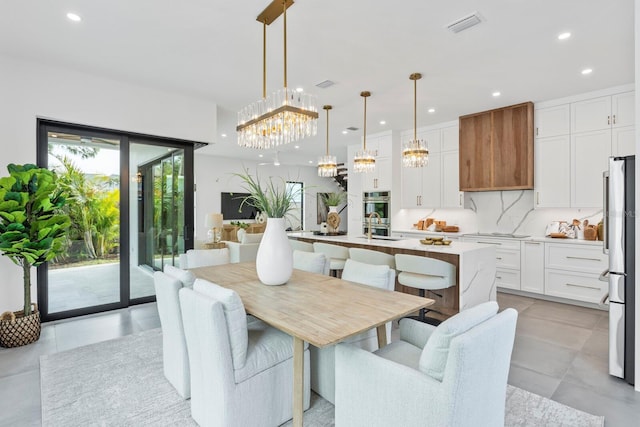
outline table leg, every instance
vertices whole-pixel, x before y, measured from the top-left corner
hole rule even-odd
[[[384,324],[377,327],[377,332],[378,344],[379,348],[382,348],[387,345],[386,325]]]
[[[303,413],[304,391],[304,341],[297,337],[293,337],[293,367],[294,371],[293,380],[293,427],[303,427]]]

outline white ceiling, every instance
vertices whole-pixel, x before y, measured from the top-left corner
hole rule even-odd
[[[288,87],[300,87],[318,96],[318,106],[332,103],[330,144],[339,161],[345,161],[347,144],[359,144],[362,130],[344,136],[341,131],[348,126],[363,127],[363,103],[359,93],[365,89],[373,92],[368,101],[368,135],[387,129],[405,130],[413,127],[413,84],[407,76],[420,71],[424,78],[418,82],[418,127],[454,120],[461,115],[527,101],[542,101],[634,82],[634,0],[456,0],[408,0],[397,2],[374,0],[298,0],[288,11]],[[201,152],[256,160],[259,151],[237,148],[235,134],[236,110],[262,96],[262,25],[254,19],[268,4],[270,0],[192,0],[179,2],[168,0],[59,0],[55,1],[3,0],[0,4],[0,54],[34,60],[211,100],[219,105],[218,132]],[[282,17],[267,28],[267,76],[269,93],[282,87]],[[278,148],[282,164],[304,164],[324,153],[325,135],[324,111],[320,109],[318,137],[301,141],[298,151],[292,145]],[[448,24],[476,10],[483,19],[482,24],[455,35],[446,29]],[[337,83],[332,88],[322,89],[313,86],[327,78]],[[73,10],[84,19],[79,23],[70,22],[64,15]],[[572,38],[559,42],[557,34],[568,30]],[[579,72],[586,67],[594,69],[592,75],[584,76]],[[503,94],[497,99],[490,95],[496,90]],[[432,115],[426,112],[431,106],[437,110]],[[265,153],[264,161],[274,154]]]

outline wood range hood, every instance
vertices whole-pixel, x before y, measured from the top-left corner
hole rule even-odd
[[[534,189],[534,107],[532,101],[506,107],[463,116],[459,117],[459,167],[460,191],[489,191]]]

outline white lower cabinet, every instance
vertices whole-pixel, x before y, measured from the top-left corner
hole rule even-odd
[[[599,280],[598,275],[576,272],[569,272],[560,270],[546,269],[545,276],[545,294],[547,295],[565,298],[580,301],[592,303],[599,303],[607,292],[608,284]]]
[[[600,274],[609,267],[607,256],[603,254],[601,246],[547,243],[545,250],[545,294],[553,296],[591,303],[599,303],[608,291],[608,283],[599,280]]]
[[[544,294],[545,288],[545,248],[543,242],[527,241],[521,241],[521,290],[534,293]]]
[[[521,266],[520,241],[511,239],[498,239],[490,237],[475,237],[465,236],[464,241],[474,242],[484,244],[496,245],[496,286],[500,288],[505,288],[519,290],[521,289],[521,274],[520,270]]]

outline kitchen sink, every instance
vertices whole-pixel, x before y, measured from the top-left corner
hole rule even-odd
[[[524,235],[509,233],[500,233],[496,232],[486,233],[482,233],[478,232],[480,233],[469,234],[469,236],[493,237],[497,237],[514,238],[518,239],[531,237],[528,235]]]
[[[373,236],[372,235],[371,240],[378,240],[397,241],[403,240],[405,239],[392,237],[382,236]],[[367,236],[358,236],[360,238],[369,240]]]

